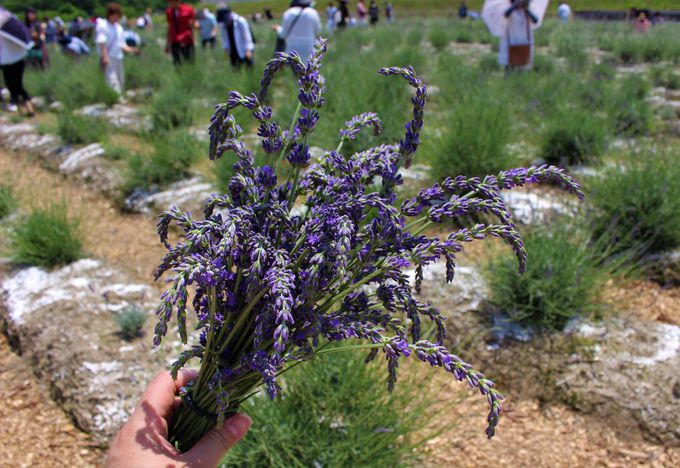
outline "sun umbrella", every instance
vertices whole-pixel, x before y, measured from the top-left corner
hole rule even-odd
[[[27,50],[31,48],[33,44],[28,30],[22,22],[15,16],[4,8],[0,8],[0,38],[4,39],[15,45],[23,48]]]
[[[508,20],[505,16],[506,11],[511,7],[511,0],[485,0],[482,12],[482,17],[492,35],[499,37],[506,33]],[[529,10],[537,17],[538,21],[536,24],[532,24],[532,29],[537,29],[541,24],[546,12],[549,0],[530,0],[528,3]]]
[[[8,11],[0,7],[0,65],[6,65],[15,63],[21,60],[26,55],[28,50],[33,46],[28,30],[22,22]]]

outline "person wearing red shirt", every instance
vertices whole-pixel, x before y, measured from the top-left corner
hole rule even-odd
[[[184,61],[193,62],[194,56],[194,46],[193,29],[195,26],[196,15],[194,10],[191,6],[183,4],[180,0],[167,0],[168,6],[166,10],[166,16],[168,24],[168,30],[166,47],[166,51],[172,54],[174,64],[179,65]]]

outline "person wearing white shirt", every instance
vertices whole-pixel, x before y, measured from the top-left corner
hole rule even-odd
[[[275,26],[278,32],[279,37],[285,40],[286,44],[285,52],[290,53],[297,52],[303,61],[306,61],[313,50],[314,44],[321,31],[322,26],[320,17],[316,10],[313,8],[311,0],[293,0],[288,10],[284,13],[281,26]]]
[[[247,19],[233,12],[230,8],[225,6],[220,13],[221,28],[222,44],[226,54],[230,59],[231,65],[235,67],[239,67],[244,64],[251,67],[253,63],[253,53],[255,48],[255,44],[252,35],[250,26]]]
[[[115,91],[119,94],[122,94],[124,87],[124,69],[123,60],[125,52],[132,53],[137,52],[136,48],[130,47],[126,44],[123,27],[119,23],[122,17],[122,9],[117,3],[109,3],[107,6],[106,19],[100,18],[97,20],[95,37],[97,46],[100,56],[100,63],[104,72],[106,83]]]

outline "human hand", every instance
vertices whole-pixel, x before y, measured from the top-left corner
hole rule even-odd
[[[208,433],[194,445],[192,449],[185,453],[181,453],[167,441],[169,427],[174,409],[179,405],[180,401],[176,395],[179,389],[196,377],[196,371],[183,371],[178,374],[178,379],[174,382],[168,372],[161,372],[147,387],[133,413],[117,434],[108,451],[106,463],[106,468],[141,467],[145,468],[170,467],[212,468],[217,466],[224,454],[244,436],[250,427],[251,421],[247,415],[237,414],[226,421],[223,426]]]
[[[245,54],[247,59],[252,59],[253,54],[252,50],[247,50]]]

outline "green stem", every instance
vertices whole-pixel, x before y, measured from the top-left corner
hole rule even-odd
[[[342,138],[339,143],[335,151],[336,153],[340,153],[341,150],[344,144],[345,140],[345,138]]]
[[[291,140],[292,142],[291,136],[295,128],[296,123],[299,117],[302,107],[302,103],[298,102],[289,130],[277,163],[280,163],[285,155],[290,146]]]
[[[318,355],[329,354],[329,353],[346,351],[357,350],[365,350],[379,348],[381,348],[385,345],[381,344],[362,344],[360,345],[354,345],[339,347],[327,348],[329,349],[319,351],[314,354]]]

